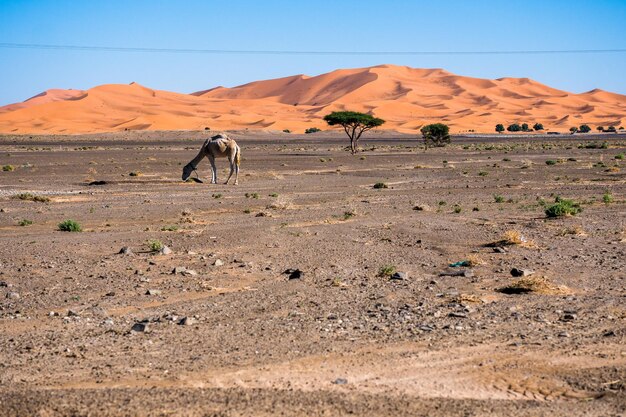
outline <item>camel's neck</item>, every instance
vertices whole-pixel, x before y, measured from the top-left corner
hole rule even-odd
[[[197,155],[189,164],[193,166],[192,167],[196,168],[201,160],[206,156],[206,153],[205,146],[203,146],[200,151]]]

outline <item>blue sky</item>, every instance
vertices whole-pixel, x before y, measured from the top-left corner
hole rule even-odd
[[[116,0],[70,1],[0,0],[0,43],[44,44],[189,49],[360,51],[462,51],[596,49],[626,49],[626,1],[479,1],[326,1],[200,1]],[[24,100],[49,88],[86,89],[100,84],[137,82],[152,88],[184,92],[198,91],[219,85],[233,86],[256,80],[299,74],[315,75],[336,69],[369,66],[386,63],[423,68],[444,68],[457,74],[485,78],[528,77],[557,88],[577,92],[598,88],[626,94],[626,53],[573,55],[402,56],[272,55],[226,55],[52,50],[0,48],[0,105]]]

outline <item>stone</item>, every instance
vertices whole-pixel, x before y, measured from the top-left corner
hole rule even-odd
[[[132,326],[131,331],[138,332],[146,332],[149,330],[148,327],[148,323],[143,322],[140,322],[136,323]]]
[[[467,314],[466,313],[458,312],[451,312],[447,315],[450,317],[459,318],[467,318]]]
[[[455,270],[447,269],[439,274],[439,276],[460,276],[470,278],[474,276],[473,270],[469,269]]]
[[[497,246],[493,248],[493,251],[497,253],[505,253],[508,251],[503,247]]]
[[[348,383],[347,379],[343,378],[337,378],[331,383],[338,385],[344,385]]]
[[[159,252],[162,255],[168,255],[172,253],[172,250],[167,246],[163,246]]]
[[[172,270],[172,274],[180,274],[184,273],[187,269],[188,268],[182,267],[176,267]]]
[[[561,317],[561,321],[573,321],[577,319],[577,314],[571,313],[566,313]]]
[[[180,319],[180,321],[178,323],[179,325],[188,326],[196,324],[196,320],[192,317],[187,317],[187,316]]]
[[[132,255],[133,253],[132,249],[129,247],[125,246],[123,247],[122,247],[118,253],[121,254],[128,255]]]
[[[162,291],[157,289],[148,289],[145,294],[148,295],[161,295]]]
[[[68,310],[67,315],[67,317],[78,317],[79,315],[79,313],[73,310]]]
[[[291,268],[286,270],[282,273],[289,275],[288,279],[290,280],[303,278],[302,277],[303,273],[302,271],[298,269],[293,269]]]
[[[512,268],[510,272],[513,277],[524,277],[532,275],[535,271],[528,269]]]
[[[406,272],[402,272],[398,271],[393,274],[390,277],[391,280],[404,280],[408,279],[408,273]]]
[[[190,269],[186,269],[181,273],[184,275],[191,276],[195,276],[199,274],[194,270]]]
[[[20,298],[20,294],[16,292],[9,292],[6,294],[6,298],[11,299],[18,299]]]
[[[224,262],[220,259],[216,259],[213,264],[214,266],[219,267],[224,265]]]
[[[558,337],[566,338],[570,337],[569,333],[567,332],[562,332],[558,334]]]

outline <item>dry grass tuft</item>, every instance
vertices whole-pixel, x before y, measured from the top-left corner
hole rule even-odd
[[[294,206],[292,202],[287,198],[282,196],[278,196],[271,204],[267,205],[266,209],[283,210],[292,209]]]
[[[485,246],[490,247],[515,246],[525,247],[526,248],[537,248],[537,245],[533,241],[528,239],[524,236],[517,230],[507,230],[503,235],[502,239],[488,244]]]
[[[554,284],[544,276],[530,276],[522,278],[515,282],[499,289],[497,291],[507,294],[516,294],[533,293],[551,295],[567,294],[569,291],[567,287],[563,286],[559,286]]]
[[[451,301],[455,303],[461,304],[466,303],[475,303],[479,304],[484,302],[479,296],[472,294],[459,294],[459,295],[452,297]]]
[[[588,235],[587,234],[584,229],[580,226],[578,225],[574,225],[576,226],[569,227],[561,230],[558,234],[558,236],[563,236],[572,235],[579,236],[583,237]]]
[[[467,257],[467,262],[469,267],[474,267],[482,265],[484,265],[486,262],[476,254],[472,254]]]

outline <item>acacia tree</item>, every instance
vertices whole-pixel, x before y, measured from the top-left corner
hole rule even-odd
[[[536,123],[533,125],[533,129],[536,131],[539,131],[544,129],[543,125],[540,123]]]
[[[358,148],[358,142],[362,134],[366,131],[382,125],[385,121],[385,120],[362,113],[350,111],[337,111],[324,116],[324,119],[330,126],[341,125],[350,139],[350,147],[352,154],[356,153]]]
[[[503,125],[504,124],[497,124],[495,128],[495,131],[499,133],[502,133],[505,129]]]
[[[449,133],[449,128],[447,125],[440,123],[436,123],[427,125],[421,128],[421,132],[425,143],[426,150],[429,146],[442,147],[450,143],[451,139]]]

